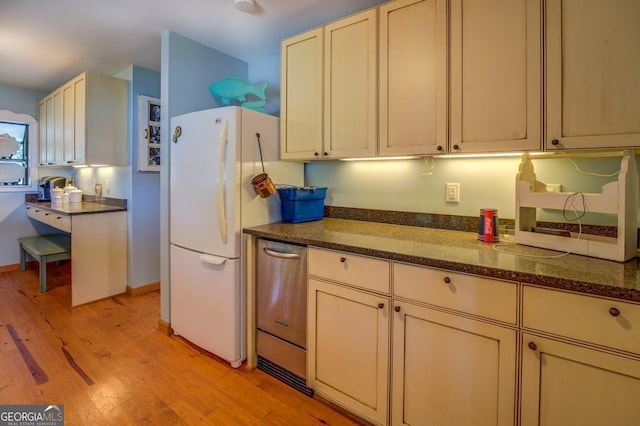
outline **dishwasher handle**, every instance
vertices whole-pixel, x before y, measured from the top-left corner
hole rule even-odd
[[[301,258],[300,254],[296,253],[291,253],[281,252],[270,249],[266,247],[263,248],[264,253],[270,256],[282,259],[286,259],[297,260]]]

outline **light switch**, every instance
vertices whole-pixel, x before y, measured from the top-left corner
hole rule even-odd
[[[448,202],[456,202],[456,203],[460,201],[460,184],[458,183],[446,183],[445,201]]]

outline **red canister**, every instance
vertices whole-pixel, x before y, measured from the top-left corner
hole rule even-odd
[[[498,213],[496,209],[481,209],[480,212],[478,230],[478,240],[485,242],[499,242],[498,223]]]

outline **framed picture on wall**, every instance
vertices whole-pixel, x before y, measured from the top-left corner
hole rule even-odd
[[[139,94],[138,127],[138,171],[160,171],[161,160],[160,141],[160,131],[161,127],[160,116],[161,110],[160,99]]]

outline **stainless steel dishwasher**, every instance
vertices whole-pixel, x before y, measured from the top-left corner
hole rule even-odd
[[[276,377],[308,395],[312,395],[313,391],[306,387],[306,336],[307,314],[307,247],[280,242],[258,239],[258,244],[256,285],[257,289],[257,342],[258,368]]]

